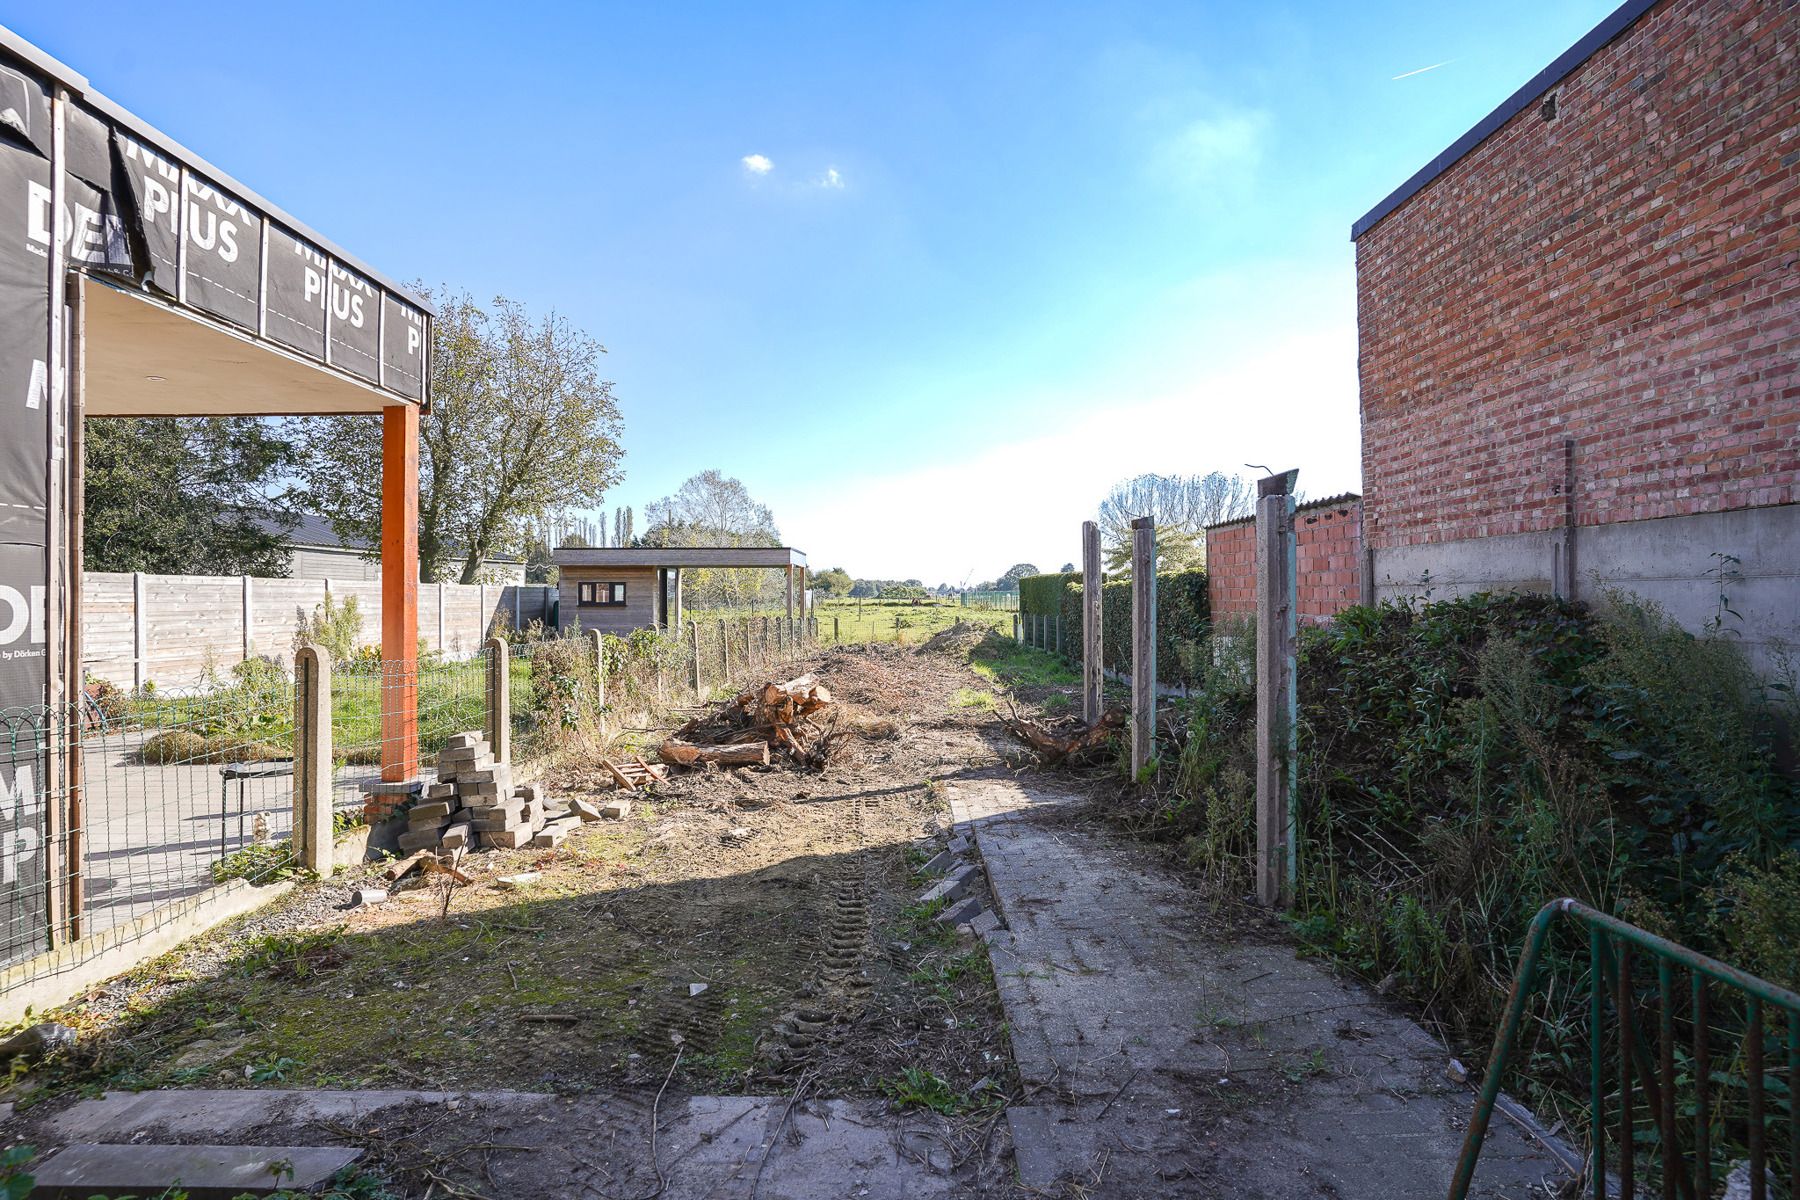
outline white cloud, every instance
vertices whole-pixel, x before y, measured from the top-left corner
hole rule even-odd
[[[743,156],[741,162],[746,171],[756,176],[765,176],[773,170],[774,164],[768,157],[758,153]]]
[[[1014,561],[1030,561],[1048,570],[1079,558],[1079,527],[1114,483],[1141,472],[1245,471],[1246,461],[1301,469],[1299,486],[1311,496],[1359,488],[1360,462],[1354,327],[1292,333],[1217,369],[1202,371],[1136,399],[1050,422],[1053,431],[906,470],[833,482],[830,504],[819,504],[817,489],[776,485],[768,498],[783,518],[782,529],[818,565],[843,565],[857,575],[921,578],[930,583],[990,579]]]
[[[1270,114],[1259,110],[1230,110],[1190,120],[1160,140],[1153,153],[1153,163],[1158,173],[1189,186],[1217,186],[1245,182],[1260,163],[1270,127]]]
[[[845,185],[842,175],[835,167],[829,167],[817,182],[817,186],[829,189],[843,189]]]

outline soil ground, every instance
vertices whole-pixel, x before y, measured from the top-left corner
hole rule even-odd
[[[936,849],[948,817],[939,782],[946,773],[998,762],[989,712],[952,703],[969,672],[952,656],[896,646],[836,647],[789,666],[815,671],[867,734],[841,740],[822,773],[781,766],[677,773],[621,821],[585,825],[557,850],[495,852],[464,860],[478,883],[447,890],[444,876],[371,907],[348,908],[350,893],[378,875],[374,866],[298,892],[290,901],[130,975],[53,1016],[81,1032],[86,1058],[68,1069],[107,1086],[310,1086],[567,1091],[661,1083],[680,1054],[672,1085],[693,1092],[765,1091],[806,1074],[827,1095],[878,1095],[912,1069],[944,1080],[959,1103],[1010,1088],[1010,1067],[984,952],[911,904],[924,882],[914,872]],[[592,766],[563,769],[546,781],[553,796],[613,797],[609,776]],[[520,874],[536,877],[516,887],[498,882]]]

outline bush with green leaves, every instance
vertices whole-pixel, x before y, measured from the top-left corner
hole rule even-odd
[[[346,663],[352,660],[361,644],[363,621],[357,599],[353,594],[340,601],[328,592],[322,602],[309,613],[303,609],[296,609],[296,630],[292,646],[296,652],[308,644],[327,651],[334,663]]]
[[[1797,969],[1789,947],[1800,924],[1800,785],[1784,766],[1796,760],[1784,691],[1756,676],[1730,638],[1690,634],[1652,606],[1616,597],[1598,610],[1546,596],[1477,595],[1414,607],[1399,602],[1345,610],[1331,625],[1303,630],[1299,652],[1298,864],[1291,916],[1311,947],[1432,1007],[1473,1051],[1491,1039],[1529,920],[1548,900],[1567,895],[1775,978]],[[1174,779],[1154,811],[1155,828],[1178,840],[1234,895],[1250,889],[1254,695],[1240,673],[1206,675],[1189,708]],[[1527,1081],[1570,1083],[1581,1067],[1564,1052],[1585,1035],[1585,946],[1554,941],[1543,1018],[1529,1026]]]

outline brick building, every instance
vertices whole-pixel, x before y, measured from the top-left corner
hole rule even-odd
[[[1631,0],[1355,224],[1364,477],[1362,535],[1375,596],[1413,593],[1427,574],[1437,596],[1490,588],[1546,589],[1590,599],[1599,588],[1623,587],[1652,598],[1695,627],[1716,614],[1724,590],[1752,655],[1766,661],[1774,641],[1800,642],[1800,98],[1800,5],[1739,0]]]
[[[1296,588],[1299,620],[1319,623],[1361,600],[1360,498],[1353,493],[1303,503],[1295,511]],[[1255,519],[1249,516],[1207,527],[1206,536],[1209,606],[1214,621],[1224,623],[1256,613]]]

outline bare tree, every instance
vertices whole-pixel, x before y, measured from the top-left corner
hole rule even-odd
[[[1132,520],[1149,516],[1157,524],[1159,561],[1173,567],[1204,566],[1204,530],[1208,526],[1250,514],[1253,508],[1255,485],[1245,478],[1216,471],[1203,475],[1177,475],[1143,474],[1116,485],[1100,504],[1098,517],[1107,549],[1108,569],[1117,570],[1129,563]]]
[[[676,492],[647,506],[644,542],[656,546],[780,546],[780,536],[770,508],[756,501],[742,482],[713,468],[688,478]],[[770,571],[746,568],[703,568],[690,570],[684,583],[696,606],[723,605],[737,607],[772,598],[779,585]]]

